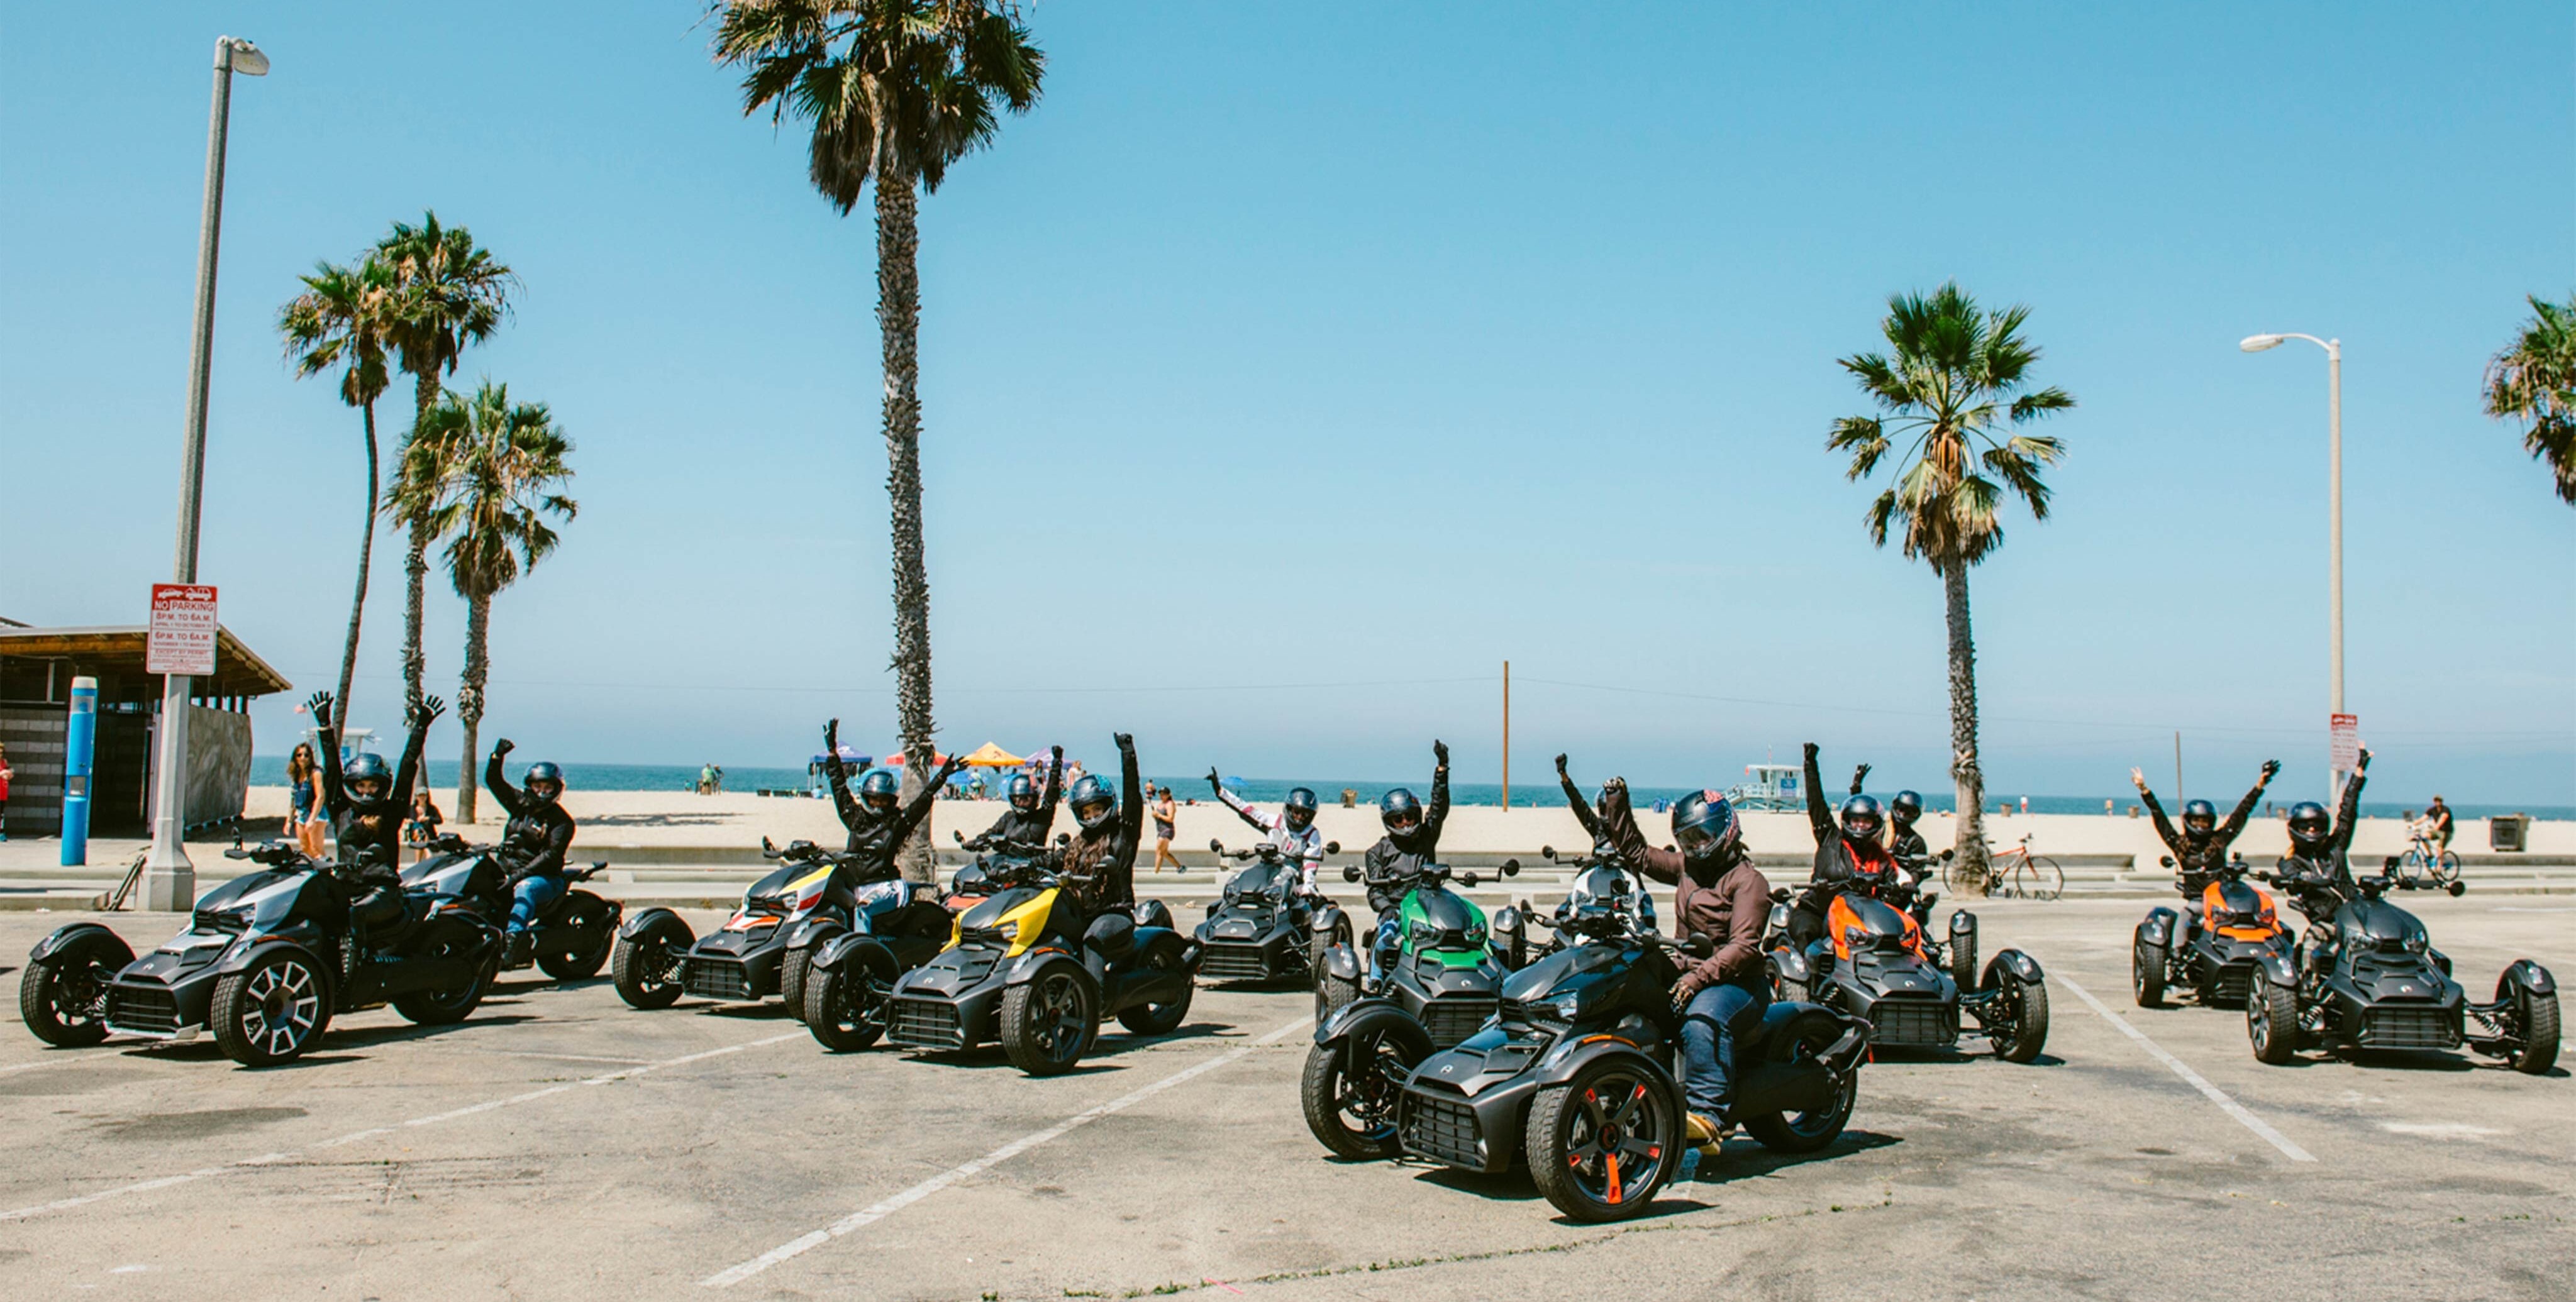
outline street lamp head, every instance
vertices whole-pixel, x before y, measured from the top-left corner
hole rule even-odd
[[[2259,334],[2245,337],[2240,343],[2240,349],[2245,352],[2252,353],[2263,351],[2276,347],[2285,341],[2286,336],[2278,334]]]
[[[226,66],[234,73],[251,76],[262,76],[268,73],[270,66],[268,57],[252,42],[245,39],[225,37],[222,42],[226,57]]]

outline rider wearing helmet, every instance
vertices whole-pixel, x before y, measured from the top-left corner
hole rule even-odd
[[[1269,815],[1227,790],[1213,767],[1206,776],[1218,799],[1247,823],[1265,834],[1265,842],[1277,848],[1283,859],[1295,867],[1300,894],[1317,894],[1316,877],[1324,856],[1324,839],[1314,820],[1319,805],[1315,791],[1302,786],[1290,789],[1278,816]]]
[[[1066,875],[1088,877],[1091,881],[1067,886],[1089,912],[1134,904],[1132,869],[1140,844],[1144,812],[1139,766],[1131,733],[1113,734],[1121,759],[1121,785],[1115,787],[1095,774],[1087,774],[1074,783],[1066,798],[1079,826],[1064,854],[1063,865]]]
[[[967,842],[968,848],[981,850],[1002,842],[1015,842],[1034,845],[1044,843],[1051,831],[1061,794],[1062,746],[1053,746],[1051,750],[1042,796],[1038,784],[1025,773],[1014,774],[1009,780],[1007,791],[1009,807],[985,832]]]
[[[2348,851],[2357,826],[2359,803],[2371,752],[2362,748],[2332,818],[2321,804],[2305,800],[2292,806],[2287,819],[2290,847],[2278,866],[2283,884],[2347,898],[2357,890],[2349,868]],[[2314,917],[2330,916],[2333,905],[2321,899],[2316,902],[2324,912],[2312,908],[2302,892],[2301,906]]]
[[[354,756],[343,770],[333,712],[336,700],[330,692],[316,692],[307,704],[316,722],[318,749],[323,760],[322,808],[336,830],[337,845],[336,875],[353,889],[350,918],[361,927],[390,925],[402,917],[399,866],[401,824],[408,812],[427,730],[445,706],[437,697],[428,697],[406,713],[411,728],[397,768],[389,771],[381,756],[370,752]]]
[[[2132,767],[2131,778],[2151,815],[2156,832],[2174,857],[2178,888],[2185,898],[2183,935],[2187,937],[2200,921],[2202,892],[2222,874],[2232,842],[2241,834],[2249,817],[2280,766],[2277,760],[2264,761],[2257,783],[2245,795],[2222,826],[2212,803],[2198,798],[2184,803],[2181,833],[2177,832],[2138,768]]]
[[[1911,789],[1898,791],[1887,803],[1887,847],[1898,871],[1898,882],[1893,893],[1899,897],[1910,897],[1928,876],[1929,852],[1927,843],[1916,828],[1923,809],[1921,795]],[[1855,796],[1863,794],[1865,779],[1872,766],[1864,763],[1857,765],[1848,794]]]
[[[560,768],[550,761],[531,764],[523,777],[523,787],[513,787],[504,774],[503,761],[515,748],[510,738],[496,741],[486,766],[485,785],[509,815],[498,851],[512,897],[501,967],[514,968],[530,961],[532,924],[567,892],[566,854],[575,834],[575,822],[558,802],[565,786]]]
[[[1368,903],[1380,915],[1371,948],[1371,986],[1391,966],[1400,947],[1400,905],[1415,876],[1434,859],[1441,830],[1449,807],[1448,780],[1448,749],[1442,741],[1434,740],[1435,766],[1428,805],[1404,788],[1391,789],[1380,799],[1381,821],[1387,832],[1364,854],[1364,874]]]
[[[1882,841],[1885,824],[1884,810],[1875,798],[1865,795],[1848,795],[1838,811],[1829,807],[1822,790],[1816,743],[1804,745],[1804,774],[1807,810],[1816,848],[1810,883],[1791,908],[1786,930],[1793,945],[1802,949],[1825,936],[1825,912],[1831,896],[1845,887],[1879,892],[1901,883],[1894,858]]]
[[[1603,835],[1622,856],[1648,877],[1676,886],[1677,933],[1705,935],[1717,945],[1712,955],[1685,969],[1672,990],[1674,1004],[1683,1014],[1684,1089],[1690,1142],[1700,1146],[1719,1144],[1730,1125],[1735,1039],[1757,1024],[1771,1001],[1767,967],[1759,945],[1769,912],[1769,886],[1744,847],[1739,819],[1722,794],[1712,789],[1688,793],[1672,804],[1673,850],[1650,846],[1637,828],[1624,779],[1614,777],[1603,789],[1598,817]]]
[[[916,794],[910,806],[900,802],[900,780],[889,768],[870,768],[861,778],[857,796],[852,795],[845,763],[840,759],[836,718],[826,722],[825,768],[838,815],[848,834],[844,853],[871,856],[889,864],[925,818],[951,776],[964,767],[963,759],[952,755]]]

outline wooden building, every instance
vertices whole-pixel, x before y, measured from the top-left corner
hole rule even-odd
[[[59,834],[71,683],[76,676],[94,677],[100,686],[93,760],[91,832],[103,836],[148,834],[155,729],[162,704],[163,679],[146,671],[146,627],[33,628],[0,619],[0,740],[14,774],[6,810],[6,828],[11,836]],[[290,689],[292,685],[227,629],[218,628],[215,675],[194,679],[189,732],[191,781],[184,802],[185,820],[192,828],[239,817],[247,788],[251,750],[249,700]]]

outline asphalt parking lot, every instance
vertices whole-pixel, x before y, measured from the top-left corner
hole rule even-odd
[[[14,1025],[0,1040],[0,1296],[609,1297],[1110,1298],[1174,1292],[1273,1298],[1513,1298],[1607,1291],[1634,1296],[2037,1298],[2280,1296],[2550,1298],[2576,1294],[2576,1096],[2564,1068],[2537,1079],[2464,1054],[2258,1065],[2235,1013],[2129,1004],[2126,948],[2139,900],[1987,904],[1984,944],[2028,949],[2051,975],[2055,1029],[2041,1062],[2019,1067],[1974,1054],[1873,1063],[1850,1131],[1827,1153],[1785,1162],[1738,1138],[1642,1219],[1614,1229],[1566,1224],[1523,1181],[1458,1178],[1425,1166],[1331,1162],[1303,1128],[1296,1096],[1310,1001],[1300,993],[1204,988],[1182,1033],[1146,1044],[1107,1034],[1103,1053],[1069,1078],[1025,1079],[993,1049],[966,1056],[828,1055],[783,1014],[686,1002],[662,1013],[627,1010],[608,983],[509,982],[462,1026],[416,1029],[387,1010],[346,1017],[303,1062],[270,1071],[237,1070],[211,1043],[51,1051]],[[2576,902],[2477,895],[2410,901],[2478,999],[2516,955],[2576,975]],[[71,915],[0,915],[0,958],[12,987],[28,946]],[[142,949],[179,929],[176,915],[124,915],[111,922]]]

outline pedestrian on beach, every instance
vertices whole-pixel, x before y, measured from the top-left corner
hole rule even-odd
[[[285,838],[298,844],[308,855],[318,857],[321,853],[322,832],[317,811],[320,795],[320,769],[311,743],[299,743],[291,754],[287,768],[290,792],[290,810],[284,826]]]
[[[0,843],[8,840],[6,830],[6,810],[9,792],[9,784],[12,774],[6,756],[5,747],[0,747]]]
[[[709,764],[702,764],[696,787],[696,793],[702,796],[712,794],[714,779],[713,765]]]
[[[1156,831],[1155,858],[1152,871],[1159,874],[1166,862],[1171,863],[1175,872],[1184,871],[1183,866],[1171,852],[1171,843],[1176,831],[1177,806],[1173,791],[1167,787],[1154,794],[1152,808]]]
[[[405,841],[415,849],[415,863],[425,859],[431,842],[439,835],[438,830],[443,822],[443,814],[435,804],[431,790],[425,787],[414,794],[410,815],[405,825]]]

